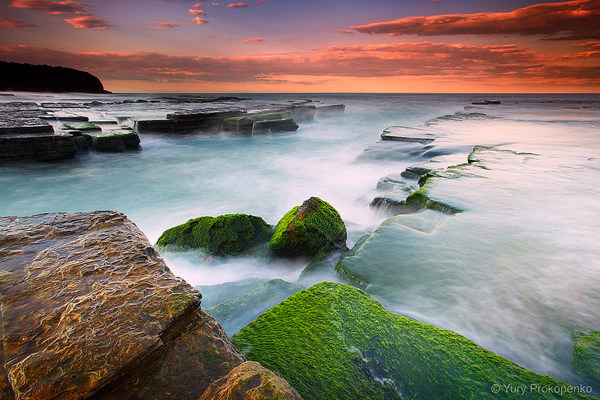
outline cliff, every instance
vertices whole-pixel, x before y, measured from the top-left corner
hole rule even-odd
[[[104,89],[101,81],[93,75],[87,72],[69,68],[17,63],[0,61],[0,91],[21,91],[44,92],[73,92],[96,93],[110,93]]]

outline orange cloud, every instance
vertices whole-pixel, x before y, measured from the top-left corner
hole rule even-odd
[[[210,57],[176,56],[158,53],[133,52],[129,53],[75,53],[30,46],[0,46],[0,58],[9,61],[66,66],[87,70],[103,79],[171,82],[276,82],[293,75],[296,79],[313,82],[322,78],[341,77],[345,79],[366,78],[408,78],[429,83],[432,79],[454,80],[463,83],[466,91],[470,84],[493,84],[500,88],[508,82],[518,82],[524,85],[564,86],[565,82],[587,88],[594,87],[600,88],[600,68],[588,65],[578,65],[576,60],[565,60],[560,57],[549,57],[516,45],[490,46],[448,45],[439,43],[424,42],[375,45],[334,46],[326,48],[315,54],[298,54],[244,57]]]
[[[202,14],[203,12],[203,10],[201,9],[196,9],[192,8],[187,11],[192,14],[197,16]]]
[[[354,34],[355,32],[355,31],[344,29],[333,29],[336,31],[341,33],[350,34]]]
[[[208,22],[208,21],[199,17],[194,17],[196,18],[191,19],[196,22],[196,24],[202,25],[203,24],[207,24]]]
[[[162,30],[167,30],[175,28],[181,26],[182,24],[175,23],[159,22],[154,22],[151,24],[160,26],[162,28],[148,28],[151,30],[159,29]]]
[[[27,9],[44,10],[52,14],[63,14],[70,13],[74,14],[82,12],[86,12],[84,3],[72,0],[57,1],[43,0],[12,0],[8,7]]]
[[[94,29],[103,30],[113,27],[105,21],[101,19],[94,17],[91,15],[85,15],[83,16],[76,17],[72,18],[66,19],[64,21],[70,24],[75,28],[80,29]]]
[[[249,6],[249,4],[241,2],[237,3],[233,3],[226,6],[226,8],[244,8]]]
[[[259,42],[265,41],[264,40],[266,39],[257,37],[255,38],[250,38],[242,40],[246,43]]]
[[[36,26],[27,22],[17,19],[19,18],[12,17],[8,17],[0,16],[0,27],[7,29],[16,30],[22,30]]]
[[[518,9],[511,12],[495,13],[455,14],[407,17],[391,21],[350,27],[358,32],[377,34],[404,35],[413,34],[419,35],[500,34],[543,35],[549,39],[556,40],[600,39],[600,0],[576,0],[572,1],[539,4]]]

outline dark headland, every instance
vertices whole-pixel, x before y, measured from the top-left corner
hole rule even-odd
[[[38,65],[0,61],[0,91],[21,91],[44,92],[72,92],[95,93],[110,93],[104,89],[102,82],[95,76],[87,72],[65,67],[59,67],[44,65]]]

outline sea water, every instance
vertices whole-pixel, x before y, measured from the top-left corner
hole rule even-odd
[[[273,225],[291,208],[316,195],[338,209],[347,226],[350,248],[362,235],[372,233],[389,215],[370,208],[380,177],[401,172],[408,166],[420,164],[435,155],[443,155],[442,164],[463,163],[474,145],[493,146],[540,155],[533,164],[504,164],[484,184],[469,189],[477,207],[449,219],[436,233],[406,234],[408,222],[397,216],[388,221],[399,225],[386,236],[387,250],[380,253],[381,274],[391,274],[394,285],[373,286],[370,290],[391,310],[460,333],[528,368],[576,383],[570,369],[571,329],[600,327],[600,223],[600,95],[510,95],[304,94],[300,95],[241,95],[249,105],[311,98],[317,104],[346,104],[345,114],[301,123],[298,132],[241,138],[226,134],[174,136],[141,134],[142,151],[117,154],[90,153],[65,162],[47,164],[19,163],[0,167],[0,215],[23,215],[60,211],[119,210],[129,216],[154,243],[164,230],[195,217],[239,212],[260,216]],[[279,278],[292,282],[298,278],[306,261],[271,261],[249,258],[236,258],[222,262],[194,253],[163,253],[164,258],[173,272],[193,285],[213,285],[250,278]],[[440,134],[430,147],[421,150],[392,143],[376,143],[387,126],[422,126],[434,118],[457,112],[487,114],[490,118],[432,120],[430,124]],[[95,113],[96,117],[161,117],[175,106],[163,102],[154,104],[129,104],[74,111]],[[153,94],[92,96],[18,94],[0,101],[73,102],[158,98]],[[501,105],[471,106],[472,102],[491,98],[503,101]],[[452,192],[451,184],[447,194],[449,200],[466,194]],[[194,110],[194,103],[176,106]],[[330,280],[341,280],[331,271]]]

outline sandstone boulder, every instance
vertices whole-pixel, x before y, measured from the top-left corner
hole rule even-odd
[[[198,398],[215,381],[226,375],[245,360],[230,342],[225,333],[209,314],[200,309],[201,295],[184,281],[174,276],[140,230],[121,213],[105,211],[71,214],[57,213],[23,217],[0,217],[0,273],[1,341],[0,364],[3,368],[0,378],[0,399],[167,399]]]

